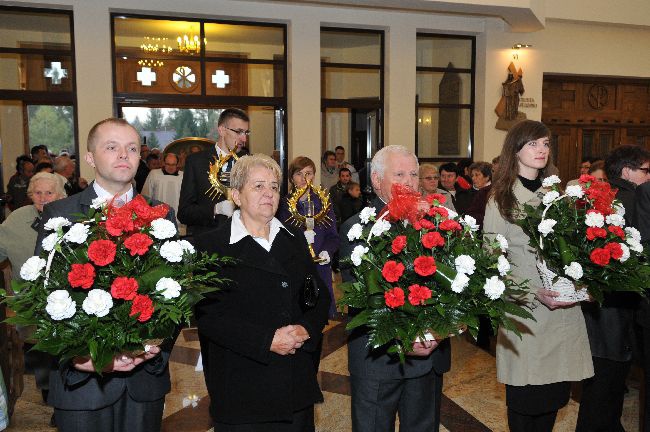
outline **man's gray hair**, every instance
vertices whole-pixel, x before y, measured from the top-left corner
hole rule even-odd
[[[419,165],[417,157],[412,151],[401,145],[390,145],[385,147],[384,147],[377,152],[372,159],[371,166],[371,173],[376,173],[380,179],[384,177],[386,162],[391,156],[396,154],[413,157],[418,167]]]
[[[74,163],[70,157],[68,156],[60,156],[55,159],[55,160],[53,168],[53,172],[60,173],[64,171],[70,163]]]

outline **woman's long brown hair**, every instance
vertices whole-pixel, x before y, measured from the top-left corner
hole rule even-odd
[[[514,184],[518,176],[519,170],[517,153],[529,142],[546,137],[551,137],[551,133],[547,126],[538,121],[524,120],[511,128],[505,138],[500,157],[497,169],[493,175],[492,186],[490,194],[494,199],[503,218],[510,222],[514,222],[514,215],[518,207],[513,191]],[[549,151],[549,162],[551,159],[551,154]],[[541,174],[545,174],[546,167]]]

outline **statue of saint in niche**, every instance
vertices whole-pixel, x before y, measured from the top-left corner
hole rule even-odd
[[[501,130],[507,130],[515,124],[522,120],[526,119],[525,113],[518,111],[520,97],[525,91],[522,79],[523,75],[522,69],[517,70],[512,62],[511,62],[508,68],[508,73],[507,80],[502,83],[502,96],[494,111],[498,116],[498,120],[495,127]]]

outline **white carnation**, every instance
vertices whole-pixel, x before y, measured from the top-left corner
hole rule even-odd
[[[363,255],[365,255],[369,250],[369,248],[361,245],[357,245],[353,250],[351,254],[351,260],[355,266],[359,266],[361,264]]]
[[[466,215],[462,218],[461,218],[460,222],[470,228],[471,231],[478,231],[479,227],[475,218],[471,216],[467,215]]]
[[[485,284],[483,288],[486,295],[489,299],[494,300],[499,299],[505,290],[505,286],[504,282],[500,280],[497,276],[492,276],[491,278],[487,279]]]
[[[82,244],[86,241],[89,234],[89,226],[81,223],[75,223],[70,229],[64,236],[64,239],[77,244]]]
[[[620,259],[618,260],[621,262],[625,262],[630,256],[630,251],[629,247],[625,244],[624,243],[620,243],[623,253]]]
[[[448,219],[455,219],[458,215],[458,213],[451,209],[444,206],[440,206],[446,209],[448,213]]]
[[[618,214],[611,214],[606,216],[606,224],[622,227],[625,225],[625,221],[624,217]]]
[[[162,240],[174,237],[177,232],[176,228],[173,222],[163,218],[155,219],[151,224],[152,229],[151,231],[151,235],[156,238]]]
[[[642,253],[643,251],[643,247],[641,243],[633,238],[628,238],[626,241],[629,247],[629,249],[637,253]]]
[[[566,188],[566,194],[571,197],[576,198],[581,198],[584,196],[584,192],[583,188],[579,185],[571,185]]]
[[[571,262],[570,265],[565,265],[564,268],[565,274],[575,280],[579,280],[583,275],[583,270],[581,265],[577,262]]]
[[[107,202],[107,198],[105,197],[98,197],[94,199],[93,199],[91,204],[91,208],[98,210],[105,206]]]
[[[626,212],[625,208],[622,203],[615,203],[613,206],[614,209],[616,213],[617,214],[623,217],[625,216],[625,212]]]
[[[178,243],[181,247],[184,253],[186,252],[190,254],[195,254],[196,252],[195,248],[194,247],[191,243],[186,240],[179,240]]]
[[[627,237],[630,237],[638,242],[641,242],[641,235],[637,228],[631,227],[626,227],[625,230]]]
[[[545,219],[539,223],[538,227],[538,231],[545,237],[550,233],[554,231],[553,228],[556,224],[558,222],[552,219]]]
[[[83,310],[89,315],[95,315],[102,318],[108,314],[113,305],[111,294],[101,289],[92,289],[82,304]]]
[[[560,196],[559,192],[555,191],[550,191],[545,194],[542,200],[543,204],[547,206],[551,205],[554,201],[558,199]]]
[[[380,219],[372,226],[371,231],[371,236],[380,236],[389,230],[390,230],[391,226],[390,222],[384,219]]]
[[[542,183],[542,186],[547,187],[551,187],[552,185],[561,183],[561,179],[556,175],[552,175],[550,176],[545,178]]]
[[[46,222],[44,226],[45,230],[54,231],[55,231],[62,227],[71,225],[71,221],[63,217],[55,217],[50,219]]]
[[[160,248],[159,254],[165,259],[170,262],[181,262],[183,255],[184,250],[182,246],[179,241],[166,241]]]
[[[470,275],[474,273],[475,269],[475,260],[467,255],[460,255],[455,259],[454,264],[455,262],[456,271],[464,273]]]
[[[501,276],[504,276],[510,271],[511,267],[509,262],[504,255],[500,255],[498,258],[497,268]]]
[[[453,292],[459,293],[463,292],[469,283],[470,279],[469,278],[466,274],[462,273],[457,273],[457,274],[453,281],[452,280],[451,288]]]
[[[50,234],[42,240],[42,249],[48,252],[52,251],[57,243],[59,238],[59,236],[56,232]]]
[[[597,212],[591,212],[586,214],[585,219],[585,224],[590,227],[603,227],[605,221],[604,217],[601,213]]]
[[[180,296],[181,286],[178,282],[171,278],[163,277],[156,282],[156,291],[160,292],[166,299],[171,299]]]
[[[31,256],[22,266],[20,272],[20,276],[23,280],[28,281],[33,281],[37,279],[40,275],[41,270],[46,266],[46,261],[38,256]]]
[[[350,229],[347,234],[348,240],[351,242],[357,239],[361,238],[363,229],[361,225],[357,223],[350,228]]]
[[[503,252],[506,252],[509,246],[508,243],[507,239],[501,234],[497,234],[496,237],[496,239],[499,243],[500,247]]]
[[[63,320],[72,317],[76,311],[76,304],[72,299],[66,290],[56,290],[48,295],[47,299],[46,312],[50,315],[53,320]]]
[[[375,217],[376,215],[376,209],[373,207],[365,207],[360,213],[359,217],[362,224],[367,224],[369,221],[371,217]]]

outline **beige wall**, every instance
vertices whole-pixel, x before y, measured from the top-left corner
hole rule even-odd
[[[643,18],[636,15],[647,10],[648,0],[627,0],[628,7],[617,8],[613,15],[617,22],[631,23],[642,27],[584,24],[546,19],[546,29],[533,33],[513,33],[508,25],[498,18],[368,9],[266,2],[214,0],[193,0],[190,8],[174,0],[139,0],[136,10],[130,0],[40,0],[43,5],[71,7],[74,11],[80,147],[80,157],[85,153],[85,137],[90,127],[98,120],[113,115],[109,11],[286,23],[288,30],[288,124],[289,160],[300,153],[318,161],[321,153],[320,74],[320,26],[380,29],[385,31],[386,52],[384,132],[385,144],[400,144],[414,148],[416,32],[455,33],[477,36],[475,155],[475,160],[489,160],[499,152],[504,133],[493,128],[497,118],[493,110],[499,99],[508,64],[512,59],[511,46],[518,42],[532,43],[534,47],[521,53],[517,65],[524,69],[525,96],[534,98],[538,108],[522,109],[529,118],[539,119],[541,115],[541,91],[544,72],[648,77],[650,73],[650,31],[647,12]],[[596,0],[593,10],[588,7],[592,2],[579,1],[580,10],[560,0],[546,0],[547,17],[557,18],[563,6],[569,9],[564,19],[581,19],[578,12],[586,10],[587,16],[598,15],[594,21],[608,19],[604,0]],[[92,177],[92,170],[82,161],[82,176]],[[9,3],[33,5],[33,0],[20,0]],[[528,2],[538,11],[543,1]]]

